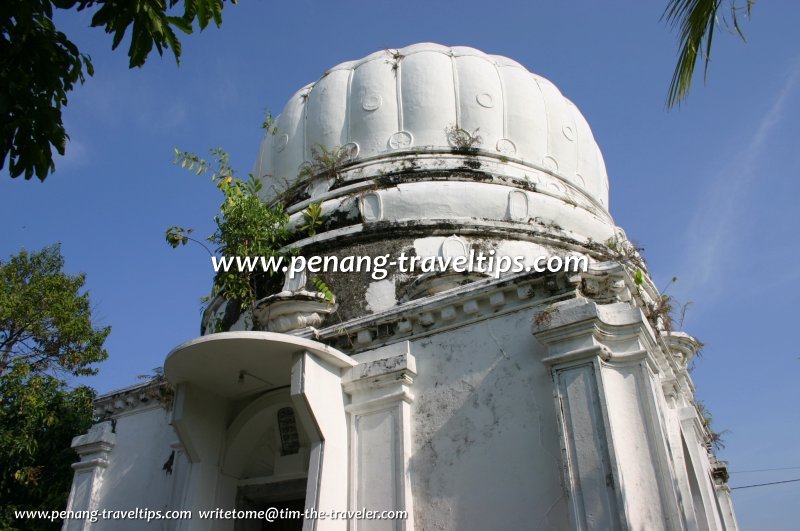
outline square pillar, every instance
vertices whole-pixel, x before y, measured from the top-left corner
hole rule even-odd
[[[368,520],[364,519],[353,520],[350,528],[356,530],[376,530],[409,531],[414,530],[411,484],[409,472],[409,463],[411,456],[411,405],[414,398],[410,390],[416,371],[415,357],[408,351],[407,342],[403,353],[385,358],[363,363],[349,370],[345,378],[344,389],[351,397],[351,402],[346,408],[350,423],[350,475],[351,479],[350,498],[350,510],[366,509],[376,511],[405,510],[409,516],[405,519]]]
[[[659,406],[660,387],[653,384],[659,369],[656,359],[657,344],[644,315],[628,303],[598,304],[587,299],[576,298],[551,306],[542,317],[534,316],[533,333],[547,348],[547,355],[542,361],[551,371],[559,422],[565,482],[569,495],[570,511],[573,528],[580,530],[632,529],[665,530],[682,530],[686,528]]]
[[[116,443],[116,435],[111,422],[105,421],[92,426],[87,434],[73,438],[71,446],[79,455],[80,461],[71,465],[75,473],[68,501],[67,511],[91,511],[101,509],[100,504],[102,496],[103,479],[104,473],[109,464],[109,455]],[[64,523],[62,529],[66,531],[92,529],[92,522],[88,519],[66,519]]]

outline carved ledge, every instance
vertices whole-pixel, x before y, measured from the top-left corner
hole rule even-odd
[[[702,347],[701,343],[693,337],[683,332],[674,331],[670,332],[662,332],[661,334],[670,350],[676,362],[681,369],[686,369],[694,357]]]
[[[646,360],[654,374],[662,371],[655,356],[660,351],[656,339],[642,311],[628,303],[600,304],[581,297],[557,303],[535,315],[532,324],[532,333],[548,348],[548,354],[542,361],[548,366],[597,356],[604,361],[627,361]]]
[[[409,301],[379,313],[355,319],[319,330],[315,335],[313,330],[296,335],[313,337],[352,354],[411,339],[425,336],[540,305],[545,305],[576,297],[580,276],[563,272],[545,275],[525,272],[498,279],[488,278],[426,297]]]
[[[365,395],[350,405],[348,410],[362,410],[367,403],[374,408],[376,401],[383,402],[390,400],[402,400],[410,403],[414,398],[409,389],[416,375],[416,364],[414,356],[407,352],[398,355],[363,363],[349,369],[344,378],[343,388],[347,394],[361,394]]]
[[[155,378],[146,382],[125,388],[97,397],[94,401],[94,415],[101,419],[107,419],[138,410],[155,407],[162,407],[162,401],[168,398],[169,385],[164,379]]]
[[[632,300],[633,296],[629,286],[630,278],[624,267],[620,263],[613,261],[594,263],[590,265],[587,271],[581,274],[581,294],[601,304],[620,302],[628,302]]]
[[[111,422],[102,422],[92,426],[86,434],[74,437],[71,444],[71,448],[75,450],[80,457],[80,461],[72,465],[73,470],[83,470],[97,468],[97,467],[104,468],[108,467],[108,455],[116,444],[116,435],[113,430],[113,426]]]
[[[727,462],[720,460],[712,454],[710,455],[711,475],[712,478],[716,487],[721,487],[728,488],[727,484],[729,477]]]
[[[304,328],[316,328],[320,326],[326,316],[336,310],[336,305],[327,300],[322,292],[299,291],[283,291],[260,300],[257,304],[255,314],[259,322],[263,323],[266,331],[283,333]]]

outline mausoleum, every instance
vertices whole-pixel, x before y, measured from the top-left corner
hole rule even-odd
[[[264,136],[255,166],[267,202],[283,201],[290,216],[291,245],[303,257],[387,256],[385,276],[364,272],[303,272],[265,292],[254,312],[241,312],[237,303],[213,299],[204,315],[200,336],[175,347],[164,359],[165,378],[116,391],[97,399],[98,424],[72,442],[79,455],[68,509],[192,510],[194,518],[157,521],[163,529],[474,530],[494,529],[655,530],[736,530],[725,465],[711,453],[711,436],[695,400],[689,366],[700,344],[673,327],[642,259],[609,214],[609,183],[601,152],[583,115],[553,84],[512,60],[468,48],[425,43],[375,53],[334,67],[290,97],[273,130]],[[198,510],[265,510],[271,508],[322,511],[405,511],[406,518],[308,518],[304,520],[199,519]],[[535,257],[584,258],[587,267],[541,272],[532,267]],[[69,521],[64,529],[143,529],[142,521]],[[441,259],[432,271],[407,271],[396,263],[399,256]],[[448,265],[480,255],[494,257],[493,266],[460,271]],[[524,271],[501,271],[501,257],[524,257]],[[308,230],[308,208],[319,208],[315,230]]]

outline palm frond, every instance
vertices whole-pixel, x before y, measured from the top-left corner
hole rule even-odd
[[[666,105],[670,108],[681,102],[688,94],[691,84],[698,56],[705,47],[705,60],[704,71],[707,71],[709,60],[714,28],[717,20],[717,13],[722,0],[670,0],[662,16],[671,27],[679,30],[679,43],[680,49],[676,66],[669,88]]]
[[[719,22],[719,15],[723,0],[669,0],[662,17],[672,29],[677,29],[679,34],[679,53],[677,62],[668,91],[666,105],[668,109],[680,104],[689,93],[698,55],[704,56],[704,80],[707,75],[715,27]],[[730,12],[730,20],[723,19],[725,25],[740,36],[744,41],[744,36],[739,23],[741,13],[749,18],[755,0],[745,0],[744,6],[739,6],[736,0],[729,0]]]

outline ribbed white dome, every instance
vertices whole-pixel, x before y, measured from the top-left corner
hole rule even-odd
[[[478,146],[482,154],[495,154],[552,174],[583,190],[606,209],[608,204],[608,180],[602,156],[586,121],[576,107],[549,81],[528,71],[515,61],[467,47],[447,47],[430,43],[422,43],[395,50],[378,51],[360,60],[343,63],[329,70],[317,81],[304,87],[292,96],[277,121],[277,134],[265,136],[256,166],[256,175],[294,181],[303,163],[311,159],[313,147],[318,144],[329,149],[350,144],[358,160],[395,154],[399,151],[453,148],[446,133],[455,126],[471,132],[477,129],[482,141]]]

